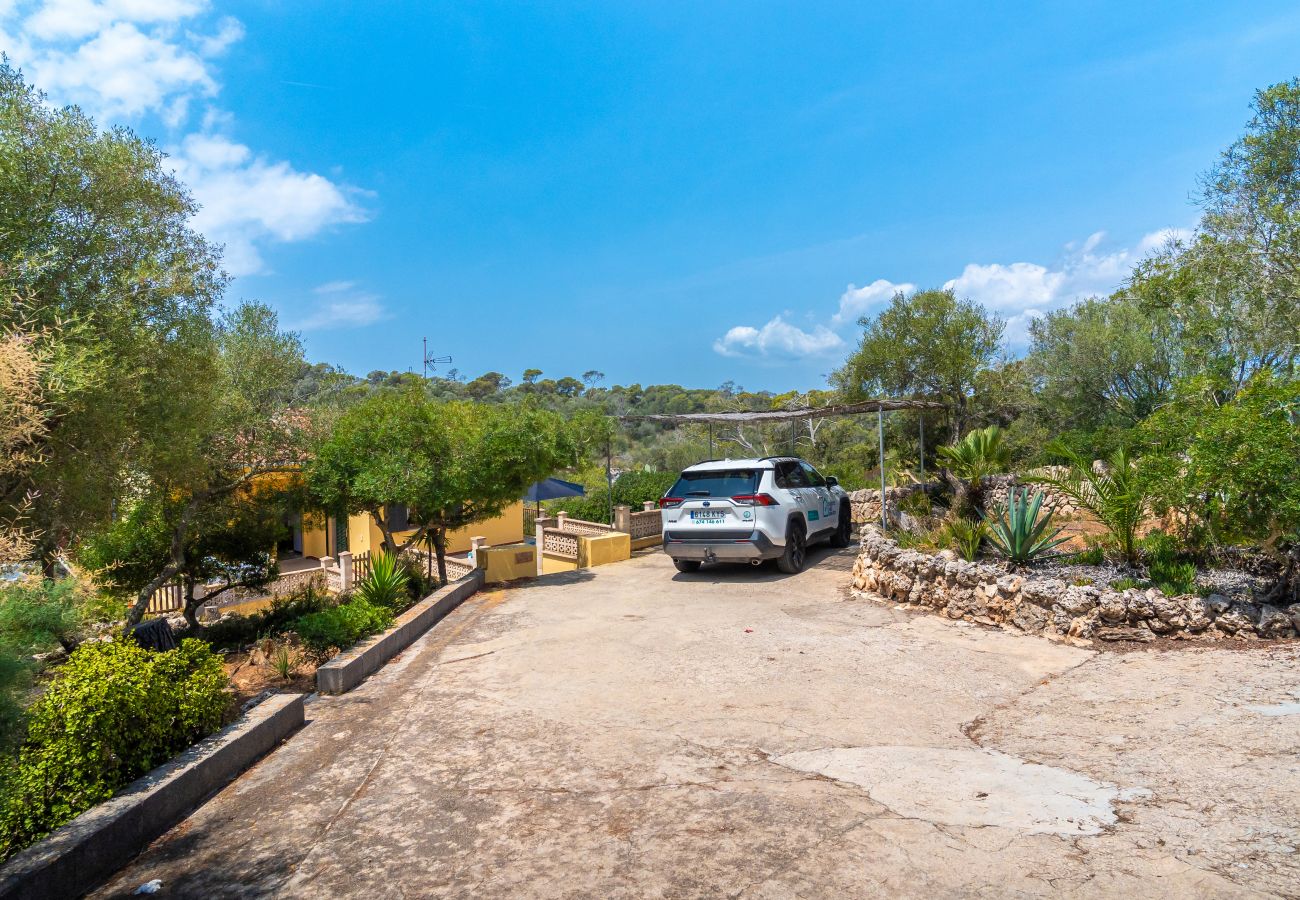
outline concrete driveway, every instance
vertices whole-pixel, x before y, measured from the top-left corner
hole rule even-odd
[[[304,896],[785,897],[1027,895],[1231,896],[1300,894],[1300,673],[1295,645],[1247,651],[1097,653],[902,611],[845,594],[853,551],[822,551],[799,577],[737,567],[681,576],[661,554],[478,595],[357,691],[308,704],[308,727],[153,846],[101,892],[111,897],[160,877],[164,896]]]

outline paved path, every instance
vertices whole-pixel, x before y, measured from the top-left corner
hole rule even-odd
[[[429,896],[656,897],[941,897],[957,895],[1215,896],[1300,894],[1300,676],[1295,645],[1242,652],[1096,653],[899,610],[845,596],[852,551],[822,551],[799,577],[739,568],[679,576],[661,554],[477,596],[353,694],[309,703],[307,728],[154,845],[101,893],[112,897],[161,877],[164,896],[424,897]]]

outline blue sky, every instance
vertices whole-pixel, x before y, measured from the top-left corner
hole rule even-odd
[[[419,368],[422,336],[465,375],[539,367],[552,377],[600,369],[611,383],[673,382],[706,388],[731,379],[750,389],[817,388],[856,343],[858,315],[875,313],[898,287],[951,285],[1007,317],[1011,351],[1020,348],[1031,316],[1118,285],[1131,265],[1169,232],[1194,226],[1196,178],[1242,129],[1253,89],[1300,74],[1300,10],[1292,3],[599,4],[208,2],[201,0],[0,0],[0,47],[58,102],[78,102],[104,122],[125,123],[159,142],[204,207],[194,225],[226,245],[232,297],[266,299],[302,334],[311,357],[355,371]]]

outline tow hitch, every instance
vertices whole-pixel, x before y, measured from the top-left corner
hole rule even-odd
[[[711,564],[716,563],[717,559],[716,555],[711,547],[709,548],[705,548],[704,553],[704,560]]]

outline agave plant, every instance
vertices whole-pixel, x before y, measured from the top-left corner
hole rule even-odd
[[[1043,501],[1043,494],[1036,492],[1032,496],[1026,488],[1011,491],[1007,508],[999,511],[989,524],[988,540],[998,552],[1017,565],[1026,565],[1044,556],[1069,538],[1060,537],[1061,527],[1048,533],[1052,517],[1050,513],[1040,518],[1039,514]]]
[[[366,579],[358,584],[356,594],[372,605],[395,611],[400,609],[408,598],[407,587],[409,576],[406,568],[396,556],[385,552],[378,552],[372,555],[370,572]]]
[[[1080,507],[1088,511],[1107,529],[1116,548],[1126,564],[1136,565],[1139,559],[1137,532],[1148,507],[1148,492],[1139,476],[1136,464],[1123,448],[1116,450],[1102,467],[1094,467],[1077,453],[1058,442],[1049,445],[1048,449],[1068,459],[1071,465],[1063,476],[1035,476],[1025,480],[1046,485],[1070,497]]]

